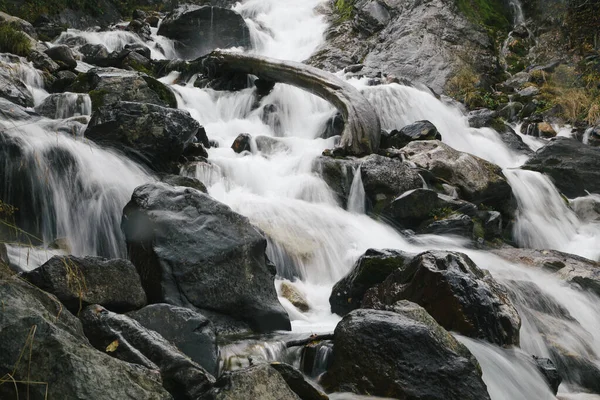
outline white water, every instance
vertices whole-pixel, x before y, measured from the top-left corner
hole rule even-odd
[[[185,171],[199,177],[209,188],[210,194],[245,215],[269,236],[268,254],[277,266],[280,276],[290,279],[307,300],[311,310],[303,314],[284,298],[280,300],[290,315],[294,332],[330,332],[340,319],[329,311],[328,298],[333,284],[347,273],[356,259],[369,248],[393,248],[414,252],[437,248],[466,251],[479,265],[520,295],[516,301],[523,320],[521,339],[523,352],[540,356],[551,355],[543,336],[543,322],[552,324],[559,316],[551,314],[541,316],[530,310],[532,298],[562,305],[574,319],[560,322],[569,329],[555,339],[560,346],[596,363],[600,352],[599,302],[596,297],[577,291],[547,274],[511,264],[488,253],[465,249],[464,240],[424,235],[409,240],[385,224],[364,215],[364,191],[358,175],[354,182],[348,211],[340,207],[334,194],[314,172],[313,160],[325,149],[333,147],[333,140],[315,139],[334,110],[326,102],[298,89],[279,84],[254,110],[255,98],[253,88],[231,94],[174,85],[180,108],[186,109],[205,126],[209,137],[219,143],[219,147],[209,149],[210,164],[201,164]],[[40,195],[54,200],[51,214],[57,217],[57,233],[49,231],[47,241],[64,236],[75,254],[123,255],[119,226],[121,211],[136,186],[152,178],[136,165],[120,156],[83,141],[48,131],[48,120],[40,120],[17,129],[9,128],[9,135],[22,137],[27,160],[36,160],[50,148],[64,149],[79,167],[64,179],[55,174],[45,175],[54,167],[44,162],[32,164],[32,179],[40,183]],[[519,166],[526,157],[511,152],[492,129],[472,129],[459,109],[438,100],[429,93],[396,84],[367,88],[364,81],[352,80],[352,84],[361,89],[379,112],[384,129],[396,129],[417,120],[428,119],[437,126],[447,144],[509,168]],[[598,233],[590,222],[582,222],[565,204],[549,181],[540,174],[505,169],[520,206],[520,215],[515,225],[517,239],[527,246],[558,249],[598,258]],[[303,60],[322,42],[326,24],[313,10],[321,1],[276,0],[268,1],[251,0],[235,6],[250,22],[255,53],[284,59]],[[522,353],[508,351],[462,338],[480,361],[493,400],[554,398],[540,382],[540,376]],[[272,154],[260,154],[254,142],[252,154],[237,155],[229,148],[236,136],[243,133],[279,137],[288,149]],[[114,51],[122,48],[130,38],[120,33],[90,33],[86,40],[102,43]],[[252,351],[268,360],[279,357],[280,345],[254,343]],[[278,107],[279,130],[262,121],[263,107],[272,103]],[[541,294],[524,292],[517,282],[536,283]],[[232,346],[232,355],[247,351]],[[176,78],[174,74],[162,80],[171,84]],[[83,186],[76,189],[67,182],[76,182]],[[98,244],[99,232],[105,236]]]

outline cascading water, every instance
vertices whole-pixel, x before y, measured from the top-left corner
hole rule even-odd
[[[320,139],[322,128],[335,111],[327,102],[298,89],[278,83],[270,94],[260,99],[252,88],[230,93],[173,84],[177,77],[176,72],[161,79],[175,90],[179,107],[188,110],[206,129],[208,136],[220,146],[209,148],[209,163],[199,163],[181,172],[199,177],[208,187],[211,195],[250,219],[269,236],[268,256],[278,266],[277,288],[285,278],[306,297],[310,310],[302,313],[284,298],[280,300],[290,315],[294,332],[330,332],[340,319],[331,313],[328,300],[332,285],[349,271],[355,260],[369,248],[392,248],[415,252],[438,248],[462,251],[507,286],[523,320],[521,347],[525,353],[555,357],[559,347],[597,366],[600,353],[600,327],[596,317],[600,312],[600,301],[594,295],[578,291],[542,271],[526,270],[491,254],[466,248],[462,239],[427,235],[407,238],[389,226],[364,215],[364,192],[359,171],[355,172],[347,211],[342,207],[333,191],[313,172],[315,158],[334,145],[334,138]],[[43,210],[31,229],[39,231],[45,243],[64,237],[72,254],[126,255],[119,227],[122,209],[135,187],[153,178],[146,171],[118,154],[100,148],[87,141],[54,131],[66,119],[50,120],[38,117],[20,121],[2,120],[2,140],[9,141],[26,167],[25,185],[16,189],[5,183],[3,197],[32,193],[32,207]],[[384,129],[398,129],[414,121],[426,119],[434,123],[448,145],[503,166],[519,204],[519,215],[515,225],[515,237],[523,246],[558,249],[598,259],[600,232],[596,221],[582,221],[565,203],[549,180],[538,173],[509,169],[521,165],[527,157],[512,151],[492,129],[472,129],[460,110],[418,89],[394,84],[369,87],[364,80],[350,79],[377,109]],[[326,26],[324,18],[314,11],[323,0],[249,0],[234,6],[249,22],[255,52],[272,57],[300,61],[308,57],[322,41]],[[464,338],[460,338],[480,361],[492,399],[542,399],[553,398],[531,361],[519,351],[510,351]],[[235,364],[245,362],[237,354],[248,353],[267,359],[279,359],[287,354],[280,342],[265,344],[260,341],[227,346],[223,359]],[[116,51],[141,39],[122,31],[86,33],[70,31],[57,42],[76,36]],[[229,147],[239,133],[249,133],[253,136],[252,153],[235,154]],[[172,47],[155,43],[170,43],[154,33],[153,58],[172,58]],[[35,95],[37,105],[47,94],[33,74],[22,78]],[[13,178],[22,173],[14,159],[5,156],[5,175]],[[259,136],[269,136],[278,144],[271,146],[262,145]],[[550,327],[565,333],[549,339],[544,334]],[[524,18],[515,12],[515,23]],[[563,384],[561,392],[571,390]]]

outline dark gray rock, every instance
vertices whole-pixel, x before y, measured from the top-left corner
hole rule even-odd
[[[113,357],[131,363],[143,365],[149,368],[158,367],[165,388],[173,395],[174,399],[189,400],[197,399],[210,390],[216,379],[200,366],[187,357],[158,333],[154,331],[144,328],[141,324],[126,316],[113,313],[98,305],[91,305],[84,310],[80,317],[86,335],[94,347],[101,351],[106,351]]]
[[[102,44],[89,44],[89,43],[80,47],[78,50],[82,55],[82,60],[87,63],[101,67],[107,67],[114,66],[115,62],[110,56],[108,49]]]
[[[75,69],[77,66],[77,62],[75,58],[72,49],[65,45],[56,45],[46,50],[45,53],[47,55],[56,62],[62,67],[66,69]]]
[[[129,398],[157,400],[169,400],[173,398],[162,388],[159,376],[145,368],[117,360],[105,354],[105,349],[98,351],[91,347],[83,332],[81,324],[68,310],[63,309],[60,302],[53,296],[14,276],[10,279],[0,280],[0,296],[4,307],[0,317],[0,373],[4,374],[9,372],[16,381],[47,382],[48,384],[31,384],[17,383],[18,397],[36,399],[86,399],[109,400]],[[0,398],[16,399],[15,384],[0,384]]]
[[[60,65],[53,60],[46,54],[37,50],[31,50],[27,56],[28,60],[32,62],[33,66],[37,69],[50,73],[54,73],[60,70]]]
[[[474,237],[474,230],[475,224],[471,217],[463,214],[454,213],[452,214],[441,218],[426,224],[423,228],[419,229],[419,233],[442,235],[453,235],[462,236],[470,239]]]
[[[562,379],[554,364],[551,359],[545,358],[541,358],[533,356],[537,367],[540,372],[544,377],[551,389],[554,394],[556,395]]]
[[[481,109],[470,111],[467,115],[470,126],[474,128],[479,128],[488,127],[492,125],[494,120],[498,117],[496,111],[491,110],[483,108]]]
[[[313,163],[313,171],[320,175],[323,180],[325,181],[335,194],[341,206],[346,209],[347,202],[355,172],[359,163],[356,158],[335,158],[327,156],[318,156]]]
[[[469,351],[450,334],[436,323],[424,309],[413,303],[403,301],[395,304],[390,311],[358,309],[345,316],[335,329],[334,340],[333,361],[322,382],[327,389],[333,391],[343,391],[402,399],[445,400],[489,399],[486,387],[481,378],[481,370],[476,360]]]
[[[0,97],[5,99],[20,106],[27,107],[33,107],[34,105],[33,96],[27,87],[11,69],[9,65],[5,63],[0,63]]]
[[[441,251],[431,251],[420,254],[414,258],[404,268],[398,269],[388,276],[384,282],[368,291],[363,298],[363,307],[373,307],[381,305],[391,305],[400,300],[408,300],[422,305],[433,318],[447,330],[455,331],[467,336],[484,339],[500,345],[519,345],[520,317],[512,303],[508,298],[504,287],[499,284],[487,273],[478,268],[468,256],[462,253]]]
[[[244,152],[244,151],[251,152],[251,146],[252,138],[250,134],[246,133],[240,133],[236,138],[232,144],[231,148],[238,154]]]
[[[276,370],[283,378],[292,391],[302,400],[326,400],[330,397],[317,388],[308,380],[304,376],[301,372],[289,364],[277,362],[274,362],[269,365]]]
[[[550,177],[558,189],[569,198],[587,195],[587,192],[600,193],[600,149],[584,145],[573,138],[559,137],[540,149],[524,164],[522,168],[544,173]]]
[[[66,70],[62,70],[54,74],[55,79],[52,83],[50,89],[51,92],[54,93],[65,92],[66,88],[73,84],[77,80],[77,76],[74,72]]]
[[[200,127],[197,121],[191,117],[188,111],[167,108],[152,104],[125,102],[118,102],[100,108],[94,112],[84,136],[99,144],[114,147],[158,170],[172,170],[171,164],[177,162],[182,155],[186,147],[192,142]]]
[[[255,366],[226,373],[220,377],[208,398],[212,400],[245,400],[250,399],[273,400],[301,400],[287,384],[281,375],[274,368],[267,364],[260,364]]]
[[[141,285],[140,278],[130,261],[119,259],[109,260],[99,257],[54,256],[39,268],[23,274],[24,278],[43,290],[56,295],[69,311],[76,314],[90,304],[100,304],[109,309],[116,312],[125,312],[142,308],[146,303],[146,296]]]
[[[206,186],[202,182],[195,178],[179,175],[164,174],[160,176],[160,181],[173,186],[181,186],[196,189],[204,193],[208,193]]]
[[[137,267],[150,302],[163,302],[175,305],[190,306],[219,312],[247,322],[257,331],[290,330],[289,316],[278,301],[271,272],[265,255],[266,240],[260,231],[249,223],[248,219],[234,212],[227,206],[196,190],[179,187],[170,187],[164,184],[147,184],[137,188],[125,209],[122,223],[131,259]]]
[[[183,7],[167,16],[161,23],[158,34],[177,41],[178,45],[176,49],[185,59],[194,59],[207,54],[218,48],[242,47],[249,48],[251,44],[249,30],[242,16],[233,10],[214,6],[191,6]]]
[[[89,115],[91,103],[88,95],[84,94],[66,93],[56,93],[48,96],[40,104],[35,107],[35,111],[39,114],[48,118],[54,119],[57,118],[61,119],[68,118],[79,115]]]
[[[419,121],[406,126],[399,130],[392,130],[384,142],[382,139],[382,147],[384,148],[393,147],[399,149],[403,147],[411,141],[422,140],[442,140],[442,137],[435,126],[430,121]]]
[[[133,19],[129,24],[126,29],[126,30],[134,33],[138,35],[143,41],[148,41],[152,39],[151,34],[151,28],[148,23],[141,19]]]
[[[337,314],[343,316],[351,311],[360,307],[364,294],[372,287],[382,282],[394,271],[399,268],[403,268],[405,265],[415,255],[395,250],[381,250],[369,249],[357,260],[349,274],[336,283],[333,287],[329,300],[332,312]]]
[[[157,332],[167,340],[173,344],[193,361],[201,366],[214,376],[217,376],[219,367],[219,351],[214,329],[210,320],[203,315],[189,309],[166,304],[152,304],[141,309],[127,314],[131,318],[135,320],[146,328]]]

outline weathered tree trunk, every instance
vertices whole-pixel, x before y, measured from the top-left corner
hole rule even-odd
[[[225,71],[237,72],[255,75],[264,80],[289,84],[310,92],[332,103],[342,114],[345,124],[340,145],[346,155],[362,156],[376,152],[379,148],[380,134],[380,121],[373,107],[359,91],[351,85],[329,73],[308,65],[296,62],[276,60],[264,57],[233,52],[216,50],[203,59],[204,66],[213,71]]]

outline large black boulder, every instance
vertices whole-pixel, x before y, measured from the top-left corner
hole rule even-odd
[[[126,314],[146,328],[157,332],[194,361],[213,375],[217,377],[219,366],[219,351],[214,329],[210,320],[201,314],[187,308],[179,307],[168,304],[151,304],[139,310]]]
[[[38,287],[57,296],[60,301],[73,313],[77,314],[82,308],[92,304],[100,304],[109,309],[116,312],[125,312],[138,309],[146,305],[146,296],[143,290],[139,276],[134,266],[128,260],[118,259],[109,260],[99,257],[54,256],[39,268],[23,274],[24,278]]]
[[[347,275],[336,283],[333,288],[329,300],[331,307],[331,311],[342,316],[355,309],[361,306],[362,299],[367,290],[376,285],[382,282],[395,270],[403,267],[415,255],[395,250],[381,250],[369,249],[357,260],[352,269]]]
[[[390,398],[418,400],[448,400],[489,399],[486,387],[481,378],[481,369],[472,354],[449,333],[440,326],[436,322],[422,307],[403,300],[386,310],[357,309],[346,315],[336,327],[334,337],[333,361],[323,380],[324,387],[332,391],[346,391]]]
[[[186,111],[168,108],[152,104],[125,102],[119,102],[100,108],[94,112],[85,133],[85,137],[99,144],[114,147],[157,170],[172,170],[171,164],[177,162],[188,145],[192,143],[200,127],[199,123]]]
[[[587,192],[600,193],[600,148],[587,146],[574,139],[563,137],[558,137],[540,149],[526,162],[522,168],[544,173],[550,177],[558,189],[569,198],[573,198],[587,195]]]
[[[241,15],[230,9],[213,6],[187,6],[175,11],[167,16],[161,23],[158,34],[177,41],[176,48],[182,57],[189,59],[194,59],[207,54],[218,48],[242,47],[249,48],[251,44],[249,28]]]
[[[373,307],[381,305],[391,305],[400,300],[408,300],[423,306],[432,317],[447,330],[455,331],[467,336],[484,339],[500,345],[519,345],[520,317],[505,291],[491,276],[483,271],[465,254],[445,251],[429,251],[417,255],[403,268],[398,269],[388,276],[384,282],[368,291],[363,298],[363,307]]]
[[[86,335],[94,347],[124,361],[159,370],[162,378],[164,387],[172,394],[175,400],[194,400],[209,391],[216,379],[200,366],[187,357],[158,333],[145,328],[136,321],[124,315],[113,313],[98,305],[91,305],[84,310],[80,317]]]
[[[77,62],[71,49],[71,48],[65,45],[58,45],[50,48],[45,51],[45,54],[49,56],[53,60],[59,64],[62,67],[66,69],[75,69],[77,66]]]
[[[241,369],[231,372],[227,372],[220,377],[215,386],[206,398],[212,400],[246,400],[250,399],[273,400],[301,400],[288,385],[282,376],[274,368],[267,364],[262,363],[248,368]]]
[[[131,259],[138,270],[150,302],[163,302],[175,305],[190,306],[222,313],[247,322],[257,331],[290,330],[289,317],[278,300],[271,271],[265,253],[267,243],[263,234],[249,223],[248,219],[232,211],[229,207],[194,189],[170,186],[160,183],[153,183],[138,187],[124,210],[122,225]]]
[[[442,137],[435,126],[430,121],[425,120],[419,121],[404,127],[399,130],[393,130],[386,136],[384,141],[382,136],[382,144],[381,148],[393,147],[399,149],[403,147],[411,141],[420,140],[442,140]]]
[[[0,386],[0,399],[84,399],[109,400],[130,398],[156,400],[169,400],[173,398],[161,386],[160,378],[154,373],[145,368],[137,366],[112,358],[103,351],[99,351],[92,347],[84,334],[79,320],[63,307],[57,298],[16,277],[0,281],[0,299],[2,299],[2,311],[0,315],[0,375],[5,377],[8,372],[16,382],[6,382]]]

